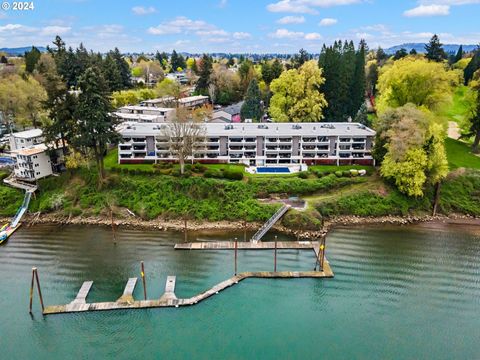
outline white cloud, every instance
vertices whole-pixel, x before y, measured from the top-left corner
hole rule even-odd
[[[267,10],[271,12],[304,13],[315,14],[319,13],[313,8],[318,7],[324,8],[329,7],[347,5],[363,2],[365,0],[280,0],[279,2],[273,3],[267,5]]]
[[[292,0],[293,1],[287,0],[281,0],[281,1],[267,5],[267,10],[271,12],[277,12],[300,13],[305,13],[316,14],[317,11],[306,5],[298,1]]]
[[[420,4],[429,5],[433,4],[442,5],[450,5],[454,6],[458,5],[479,4],[480,4],[480,0],[420,0],[419,2]]]
[[[8,31],[17,30],[24,28],[24,26],[19,24],[6,24],[8,25],[0,26],[0,32],[4,32]]]
[[[419,5],[419,6],[404,12],[404,16],[409,17],[418,17],[439,16],[444,16],[449,15],[450,5],[437,5],[433,4],[431,5]]]
[[[305,17],[303,16],[287,16],[283,17],[278,20],[277,19],[277,23],[282,24],[300,24],[305,22]]]
[[[220,29],[214,29],[210,30],[204,30],[196,31],[195,33],[200,36],[227,36],[228,34],[229,33],[224,30]]]
[[[227,5],[228,1],[226,0],[220,0],[219,5],[218,3],[218,7],[223,8],[225,8]]]
[[[333,18],[323,18],[319,23],[320,26],[330,26],[334,25],[338,23],[338,20]]]
[[[132,8],[132,12],[136,15],[146,15],[151,14],[156,12],[156,9],[152,6],[148,7],[140,6],[136,6]]]
[[[233,34],[233,38],[238,40],[251,38],[251,34],[246,32],[234,32]]]
[[[287,29],[277,29],[274,33],[270,33],[268,37],[279,39],[302,39],[307,40],[309,41],[322,39],[322,36],[318,33],[308,33],[291,31]]]
[[[173,34],[186,33],[196,31],[201,31],[214,30],[216,27],[202,20],[192,20],[188,18],[183,16],[179,16],[173,20],[166,22],[164,22],[155,27],[151,27],[147,30],[150,34],[159,35]]]
[[[40,35],[45,36],[50,36],[63,35],[71,31],[71,27],[67,26],[47,26],[43,28],[42,28],[40,32]]]
[[[305,35],[305,39],[308,40],[312,41],[313,40],[318,40],[322,39],[322,36],[318,33],[308,33]]]
[[[278,29],[273,33],[269,34],[269,36],[273,38],[284,39],[284,38],[293,39],[300,38],[304,36],[304,33],[302,32],[296,32],[285,29]]]
[[[0,11],[0,19],[6,19],[7,18],[7,14],[6,13],[2,11],[1,13]]]

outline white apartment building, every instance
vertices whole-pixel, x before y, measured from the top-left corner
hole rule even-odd
[[[10,150],[12,151],[29,147],[40,144],[44,142],[43,131],[40,129],[33,129],[24,131],[10,134]]]
[[[140,122],[151,123],[168,122],[173,120],[175,115],[175,109],[173,108],[156,107],[138,106],[126,106],[119,108],[115,115],[122,121],[135,121]]]
[[[206,163],[241,163],[252,166],[268,166],[302,164],[312,165],[317,164],[350,164],[369,165],[374,163],[371,153],[375,132],[371,129],[357,123],[239,123],[233,124],[211,123],[200,124],[204,129],[204,137],[196,143],[194,153],[190,160]],[[168,124],[131,123],[123,123],[119,130],[123,140],[118,146],[119,152],[118,159],[119,163],[142,163],[168,161],[177,161],[175,154],[171,147],[170,139],[165,136],[165,128]]]
[[[41,144],[25,148],[19,149],[14,151],[16,158],[16,164],[14,169],[15,177],[29,181],[34,181],[48,176],[53,174],[52,165],[50,157],[47,153],[47,145]]]

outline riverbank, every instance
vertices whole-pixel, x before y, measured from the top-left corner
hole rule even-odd
[[[320,238],[337,226],[382,225],[405,225],[423,223],[435,223],[480,226],[480,217],[458,214],[453,214],[448,216],[441,215],[437,216],[384,216],[376,217],[342,216],[326,219],[322,227],[318,231],[292,229],[280,224],[273,225],[273,230],[302,239]],[[24,225],[31,226],[38,224],[81,225],[94,225],[111,227],[112,219],[99,216],[85,217],[69,217],[59,214],[52,213],[39,215],[32,214],[24,217]],[[187,230],[193,232],[230,231],[243,231],[252,232],[258,230],[263,223],[257,222],[227,221],[200,221],[188,220],[186,224]],[[185,231],[185,221],[160,219],[150,220],[144,220],[137,217],[129,217],[131,218],[113,219],[114,226],[119,227],[145,229],[149,230],[154,229],[162,231]],[[0,218],[0,223],[8,222],[10,218]]]

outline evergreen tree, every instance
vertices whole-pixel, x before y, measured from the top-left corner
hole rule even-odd
[[[35,47],[33,46],[30,51],[26,52],[25,53],[25,71],[30,74],[34,72],[35,67],[39,60],[41,55],[40,51]]]
[[[417,52],[413,47],[409,53],[411,55],[417,55]]]
[[[228,60],[227,65],[228,67],[232,67],[235,63],[235,61],[233,57],[234,56],[230,56]]]
[[[273,76],[272,67],[268,61],[264,61],[266,62],[262,63],[261,68],[262,79],[264,80],[267,85],[269,85],[273,79]]]
[[[301,67],[304,63],[310,60],[311,58],[310,54],[304,49],[300,49],[298,54],[297,54],[293,57],[292,62],[293,67],[297,69]]]
[[[459,61],[463,58],[463,47],[461,44],[455,56],[454,61],[453,63],[457,63]]]
[[[203,95],[208,95],[209,86],[211,82],[212,66],[212,59],[205,53],[202,57],[200,66],[199,67],[199,78],[196,85],[196,93]]]
[[[366,54],[367,50],[366,47],[366,43],[363,39],[359,45],[359,47],[356,56],[355,67],[355,71],[353,79],[351,94],[352,102],[352,111],[350,116],[354,116],[359,110],[361,106],[365,103],[366,81],[365,66]]]
[[[425,45],[425,48],[426,52],[425,57],[429,60],[437,62],[440,62],[446,59],[446,54],[443,48],[443,46],[440,42],[439,38],[435,33],[430,40],[429,43]]]
[[[282,74],[283,70],[283,66],[281,62],[277,59],[275,59],[272,64],[271,67],[272,76],[272,80],[278,78]]]
[[[180,54],[179,54],[174,50],[173,49],[170,61],[171,65],[171,72],[174,72],[178,70],[178,68],[185,69],[186,67],[186,65],[184,57]]]
[[[124,87],[122,76],[116,62],[110,52],[105,58],[102,64],[103,71],[103,75],[106,81],[109,88],[110,92],[122,90]]]
[[[473,137],[474,139],[472,146],[472,153],[480,153],[480,85],[476,85],[476,107],[469,119],[470,123],[469,131],[465,134],[461,136],[464,138],[469,138]]]
[[[76,105],[76,96],[70,93],[61,77],[55,73],[46,73],[45,89],[47,93],[47,100],[43,103],[44,109],[48,112],[48,116],[51,121],[43,128],[47,143],[48,142],[56,142],[61,141],[63,148],[63,153],[66,154],[67,144],[74,141],[74,129],[75,125],[74,118],[74,112]]]
[[[0,58],[0,63],[5,64],[9,63],[8,62],[8,59],[4,56],[6,55],[2,55]]]
[[[122,88],[129,88],[132,86],[131,79],[131,74],[130,67],[129,65],[120,52],[118,48],[115,48],[114,50],[109,53],[113,60],[115,61],[118,72],[119,71],[122,81]]]
[[[241,108],[240,115],[242,120],[248,119],[252,119],[254,121],[260,121],[263,115],[263,111],[261,101],[261,96],[257,81],[254,77],[250,83],[248,87],[244,102]]]
[[[402,58],[407,56],[408,54],[406,49],[402,48],[401,49],[396,51],[393,58],[394,60],[398,60]]]
[[[389,57],[381,47],[379,47],[376,52],[376,57],[377,61],[380,65],[384,63]]]
[[[464,70],[464,77],[465,85],[467,85],[471,79],[472,79],[474,74],[480,67],[480,47],[478,47],[474,53],[473,57],[472,58]]]
[[[196,75],[198,75],[198,68],[196,59],[195,58],[191,68],[192,72]]]
[[[78,84],[81,92],[78,98],[78,104],[75,111],[76,129],[74,141],[75,145],[81,149],[93,151],[99,174],[100,185],[104,177],[104,157],[109,143],[113,143],[118,140],[118,134],[115,129],[117,121],[111,114],[113,110],[110,100],[110,94],[105,80],[101,72],[90,66],[79,79]]]

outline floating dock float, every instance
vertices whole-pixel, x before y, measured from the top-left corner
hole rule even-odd
[[[84,282],[74,300],[68,304],[47,306],[42,310],[44,315],[80,312],[131,309],[173,307],[189,306],[194,305],[248,278],[279,278],[283,279],[292,278],[332,278],[334,275],[328,261],[324,258],[321,271],[278,271],[242,272],[226,280],[199,294],[189,298],[178,298],[175,293],[176,276],[168,276],[166,281],[164,294],[157,299],[147,300],[135,300],[133,294],[138,278],[129,278],[122,294],[117,301],[109,302],[87,303],[86,298],[94,282],[89,281]],[[174,249],[181,250],[253,250],[284,249],[313,250],[318,261],[323,245],[317,242],[306,241],[298,242],[238,242],[225,241],[221,242],[201,242],[176,244]]]

